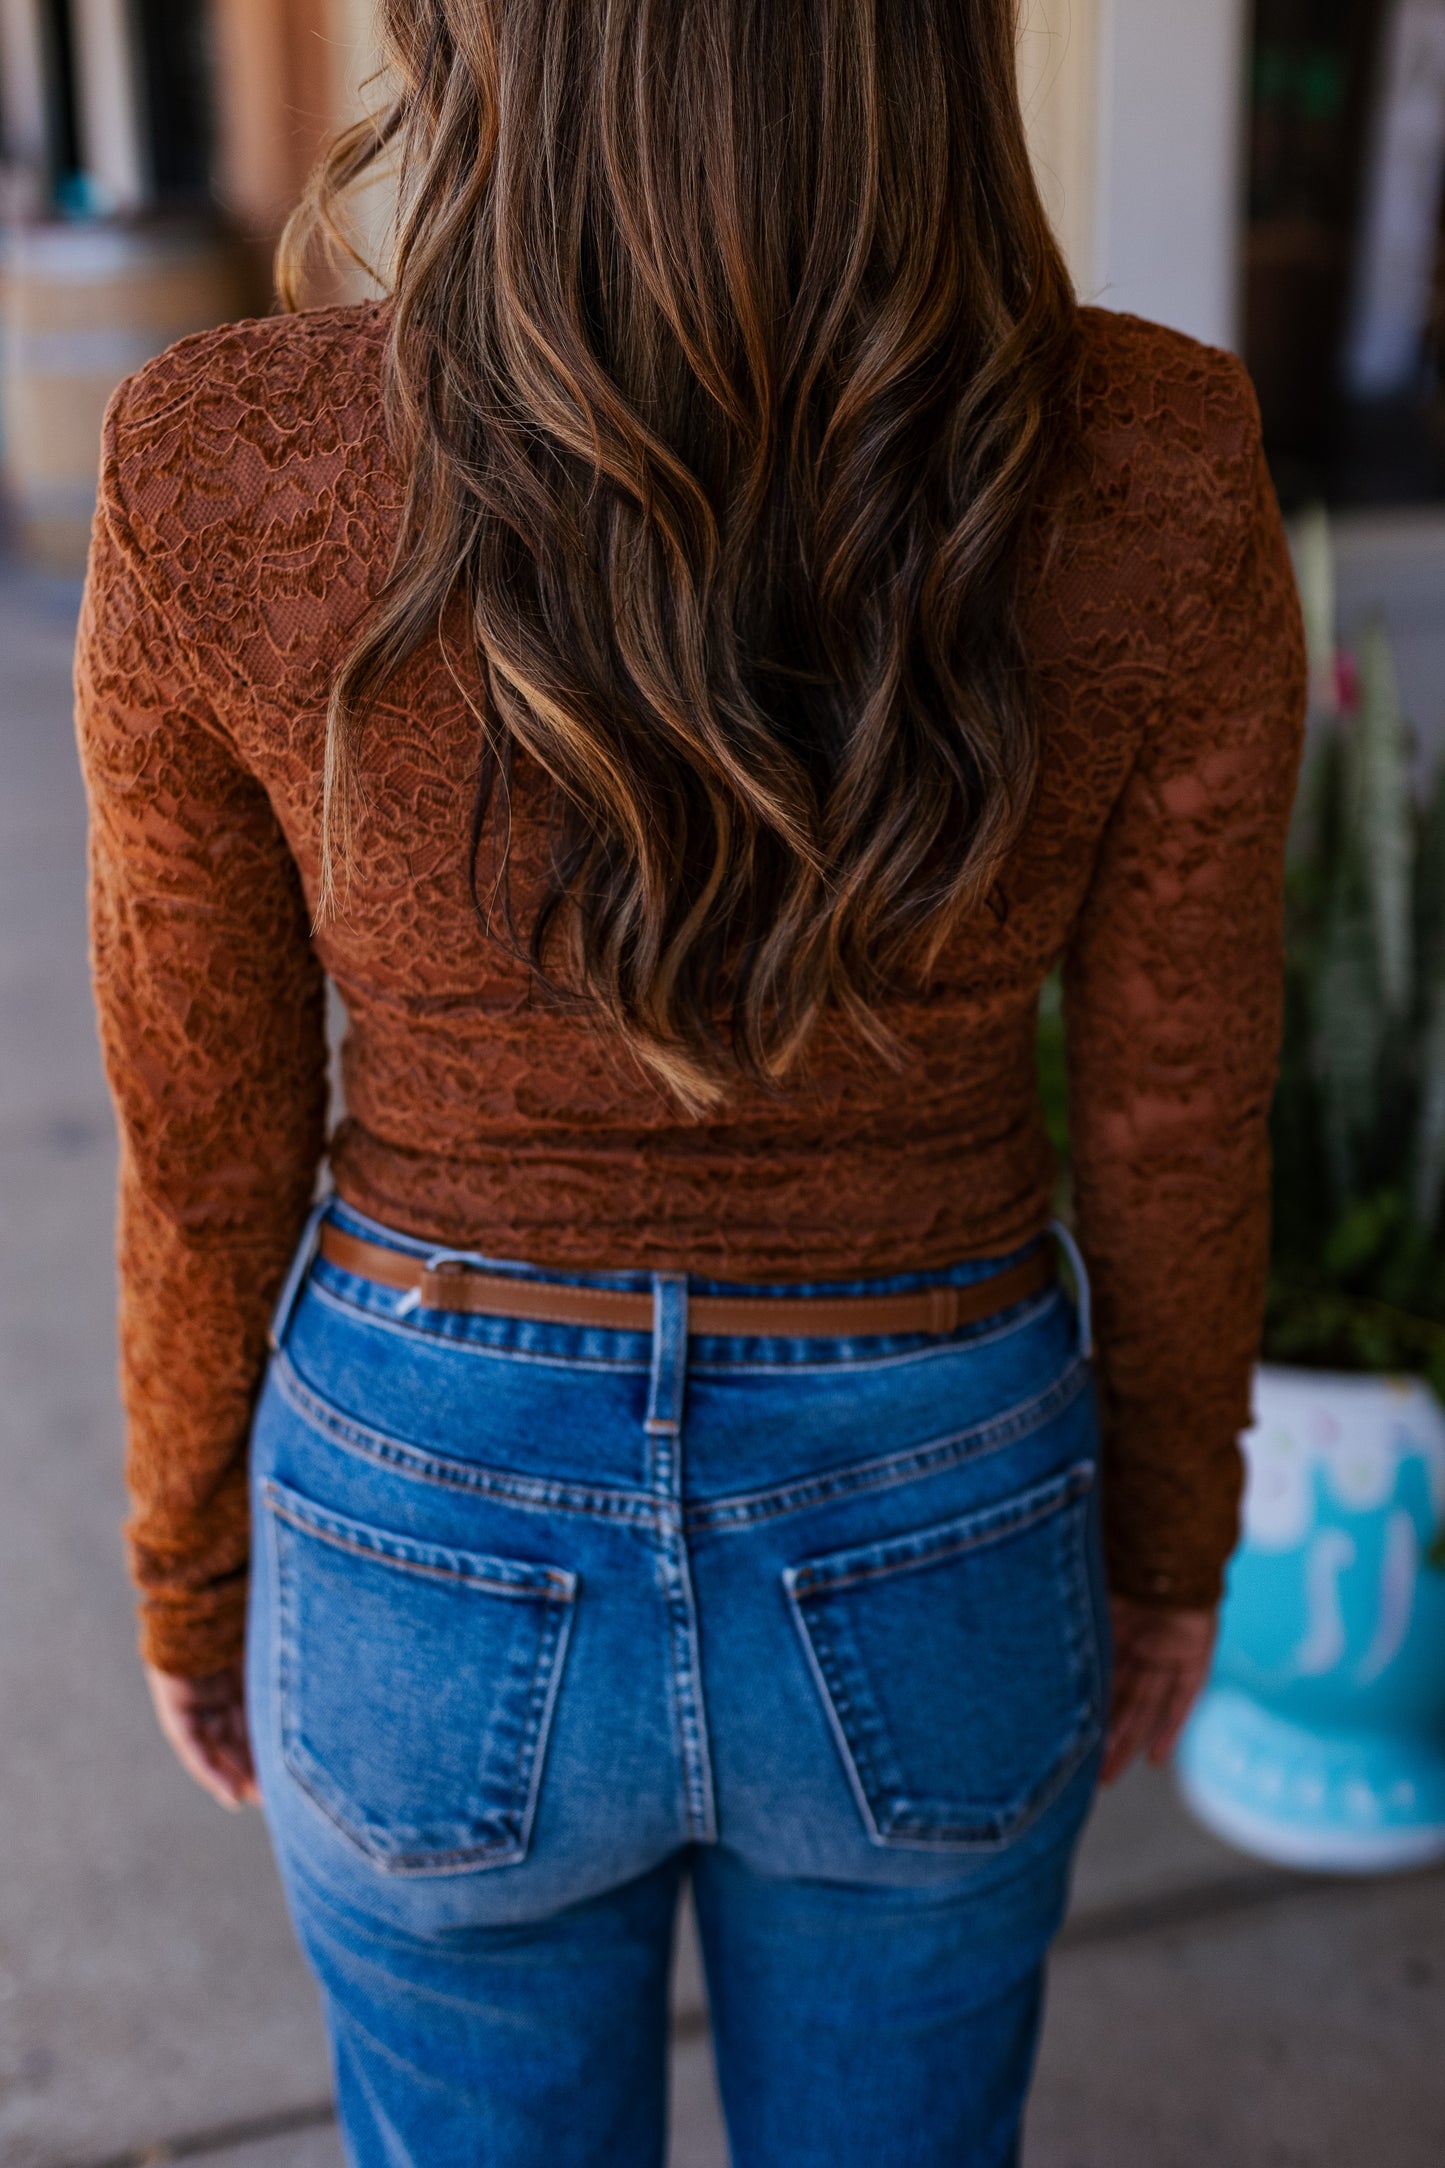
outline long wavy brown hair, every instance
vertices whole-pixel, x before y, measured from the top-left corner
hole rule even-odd
[[[648,1067],[696,1109],[714,1103],[737,1072],[782,1081],[829,1008],[886,1054],[888,991],[927,972],[962,915],[982,905],[1026,813],[1040,752],[1021,629],[1020,575],[1034,512],[1074,424],[1076,303],[1031,172],[1016,86],[1015,0],[382,0],[381,28],[395,102],[334,140],[282,242],[280,290],[292,307],[316,230],[344,237],[344,192],[390,159],[399,182],[386,383],[387,419],[409,486],[391,574],[333,685],[327,733],[322,909],[334,907],[364,795],[364,728],[377,693],[461,601],[482,738],[470,857],[473,900],[489,928],[512,941],[503,799],[520,749],[554,784],[552,868],[523,949],[543,983],[609,1017]]]

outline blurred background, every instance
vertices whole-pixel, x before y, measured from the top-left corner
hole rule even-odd
[[[1081,295],[1239,350],[1257,383],[1277,485],[1288,510],[1320,496],[1342,515],[1335,527],[1343,634],[1378,607],[1388,614],[1407,705],[1433,740],[1445,671],[1445,630],[1432,603],[1445,578],[1445,403],[1440,360],[1445,311],[1441,209],[1445,106],[1445,6],[1434,0],[1021,0],[1020,68],[1039,172]],[[325,134],[385,94],[374,78],[370,0],[0,0],[0,218],[6,233],[0,292],[0,488],[13,542],[28,560],[72,571],[84,558],[99,413],[114,382],[180,333],[270,307],[269,251]],[[366,218],[380,257],[385,247],[385,203],[374,196]],[[337,297],[362,290],[343,277]]]
[[[374,79],[370,0],[0,0],[0,1223],[0,1765],[0,2162],[7,2168],[116,2168],[202,2157],[222,2168],[338,2168],[320,2032],[255,1814],[224,1817],[174,1768],[152,1725],[134,1654],[118,1533],[122,1507],[111,1335],[111,1125],[94,1050],[85,959],[82,809],[70,731],[69,661],[103,405],[116,382],[179,335],[272,306],[269,254],[321,140],[385,92]],[[1445,743],[1445,0],[1020,0],[1020,74],[1041,183],[1083,298],[1155,318],[1241,353],[1255,379],[1279,495],[1312,541],[1317,678],[1339,647],[1393,658],[1371,695],[1376,744],[1422,758]],[[1387,1878],[1296,1870],[1208,1835],[1182,1810],[1171,1778],[1139,1774],[1103,1801],[1088,1838],[1055,1975],[1025,2168],[1427,2168],[1445,2132],[1445,1877],[1438,1865]],[[677,1979],[673,2168],[722,2168],[701,1987],[686,1937]],[[387,208],[378,195],[363,222],[382,261]],[[334,278],[336,299],[370,290],[351,272]]]

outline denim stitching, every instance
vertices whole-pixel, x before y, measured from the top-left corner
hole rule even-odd
[[[654,1316],[647,1410],[644,1426],[648,1433],[659,1432],[680,1435],[686,1385],[688,1346],[688,1289],[686,1275],[657,1273],[653,1282]]]
[[[525,1857],[542,1773],[542,1720],[545,1712],[548,1723],[560,1684],[560,1674],[573,1614],[570,1602],[547,1607],[539,1623],[534,1652],[525,1677],[518,1677],[524,1703],[523,1719],[518,1738],[506,1818],[515,1835],[517,1859]],[[542,1694],[538,1694],[538,1682],[546,1680]],[[421,1871],[419,1866],[400,1871]]]
[[[887,1829],[888,1840],[908,1849],[948,1848],[963,1851],[1001,1847],[1022,1835],[1054,1803],[1099,1736],[1097,1720],[1082,1721],[1041,1790],[1015,1806],[998,1811],[976,1824],[912,1824],[904,1817],[890,1818]]]
[[[574,1611],[570,1604],[549,1609],[544,1615],[544,1631],[549,1646],[539,1649],[531,1694],[528,1699],[528,1722],[523,1745],[527,1775],[518,1828],[518,1858],[525,1856],[528,1849],[539,1796],[547,1748],[570,1640]],[[546,1676],[546,1686],[540,1698],[535,1691],[536,1677]],[[519,1763],[516,1790],[522,1792],[522,1767]]]
[[[783,1580],[808,1664],[823,1692],[824,1708],[870,1840],[882,1846],[969,1851],[997,1849],[1021,1835],[1057,1798],[1097,1741],[1101,1728],[1097,1661],[1089,1693],[1089,1664],[1080,1662],[1079,1639],[1092,1612],[1086,1573],[1080,1576],[1082,1516],[1077,1508],[1093,1486],[1094,1467],[1081,1465],[1028,1494],[1034,1503],[1021,1514],[1007,1505],[965,1517],[980,1524],[976,1541],[908,1554],[897,1563],[832,1579],[814,1579],[806,1567],[786,1569]],[[970,1823],[922,1823],[912,1816],[899,1771],[892,1764],[889,1735],[881,1710],[851,1694],[839,1663],[838,1636],[848,1634],[845,1619],[828,1629],[818,1613],[827,1597],[882,1576],[957,1555],[1050,1518],[1057,1518],[1059,1556],[1053,1562],[1072,1599],[1065,1614],[1065,1655],[1078,1707],[1074,1726],[1041,1788]],[[855,1669],[867,1683],[861,1656],[855,1651]],[[875,1548],[892,1548],[908,1539],[899,1537]]]
[[[1070,1469],[1065,1477],[1049,1479],[1016,1499],[960,1516],[942,1527],[959,1532],[941,1541],[941,1531],[932,1529],[888,1539],[842,1554],[859,1557],[859,1565],[846,1571],[834,1571],[821,1564],[790,1568],[791,1583],[805,1596],[855,1587],[973,1551],[1020,1532],[1067,1508],[1093,1485],[1093,1463]],[[877,1553],[875,1563],[862,1563],[864,1553]]]
[[[271,1371],[278,1391],[298,1416],[336,1443],[407,1476],[452,1488],[496,1496],[522,1509],[574,1512],[650,1526],[656,1521],[656,1504],[649,1495],[516,1475],[440,1455],[376,1431],[346,1415],[315,1394],[300,1377],[284,1351],[272,1358]]]
[[[337,1809],[316,1789],[308,1774],[309,1757],[295,1720],[296,1698],[291,1676],[295,1655],[291,1582],[279,1536],[280,1521],[311,1533],[309,1525],[282,1514],[269,1498],[278,1617],[276,1699],[283,1761],[293,1781],[311,1806],[346,1843],[380,1871],[390,1875],[411,1876],[467,1869],[482,1870],[516,1864],[525,1856],[540,1785],[546,1739],[550,1731],[573,1614],[571,1600],[541,1595],[542,1618],[527,1693],[528,1708],[509,1803],[500,1813],[502,1835],[472,1844],[419,1853],[385,1853],[362,1831],[342,1819]],[[524,1765],[528,1776],[520,1817],[517,1810]]]
[[[832,1735],[848,1786],[853,1795],[869,1841],[881,1846],[886,1840],[876,1821],[865,1781],[864,1769],[860,1769],[845,1729],[845,1718],[852,1707],[840,1676],[831,1682],[824,1667],[824,1655],[815,1644],[797,1599],[784,1580],[790,1611],[807,1667],[814,1679],[825,1720]],[[831,1666],[831,1650],[826,1653]]]
[[[353,1555],[380,1560],[401,1570],[450,1581],[510,1600],[573,1602],[578,1578],[567,1570],[548,1567],[525,1567],[514,1578],[491,1570],[508,1562],[489,1560],[442,1545],[418,1545],[372,1530],[352,1532],[340,1525],[343,1517],[319,1514],[315,1518],[292,1505],[286,1491],[272,1479],[262,1487],[267,1508],[303,1533]],[[468,1564],[440,1565],[415,1555],[422,1548],[488,1569],[472,1572]]]
[[[687,1321],[688,1293],[686,1276],[658,1273],[653,1280],[654,1321],[650,1383],[644,1428],[650,1481],[657,1507],[656,1546],[670,1640],[672,1700],[684,1793],[687,1834],[692,1841],[712,1842],[716,1835],[712,1772],[701,1676],[697,1613],[683,1522],[682,1418],[686,1387],[688,1346]]]
[[[294,1577],[289,1570],[286,1547],[280,1542],[280,1517],[272,1514],[269,1521],[274,1532],[279,1618],[287,1632],[285,1651],[291,1660],[278,1668],[278,1697],[282,1758],[289,1775],[311,1807],[356,1851],[379,1869],[386,1870],[386,1858],[355,1829],[341,1819],[339,1812],[319,1793],[308,1775],[309,1756],[296,1719],[297,1695],[291,1678],[295,1660],[292,1591]],[[492,1864],[510,1864],[518,1856],[514,1849],[498,1857],[494,1846],[488,1855]],[[443,1857],[454,1860],[455,1853]]]
[[[860,1783],[872,1801],[879,1803],[870,1814],[880,1839],[888,1834],[886,1819],[878,1810],[903,1790],[902,1775],[895,1748],[880,1708],[868,1688],[867,1672],[855,1637],[849,1633],[846,1620],[832,1636],[820,1630],[818,1636],[820,1666],[838,1703],[840,1724],[858,1763]],[[843,1661],[852,1658],[853,1674],[859,1691],[849,1691]]]
[[[296,1776],[293,1764],[295,1691],[292,1682],[297,1661],[294,1592],[286,1571],[280,1527],[272,1515],[264,1519],[270,1551],[276,1606],[276,1645],[274,1669],[274,1683],[277,1730],[283,1764]]]
[[[748,1493],[685,1508],[683,1523],[686,1532],[742,1533],[770,1518],[943,1471],[1008,1444],[1061,1413],[1076,1399],[1088,1382],[1088,1368],[1076,1357],[1047,1391],[986,1422],[905,1451],[762,1492]],[[271,1375],[279,1393],[296,1414],[334,1442],[409,1478],[502,1499],[521,1510],[577,1513],[656,1529],[660,1510],[654,1495],[522,1476],[447,1457],[376,1431],[341,1412],[305,1384],[284,1349],[271,1358]]]
[[[1091,1614],[1086,1581],[1081,1590],[1078,1572],[1083,1515],[1073,1510],[1091,1487],[1087,1482],[1070,1489],[1058,1507],[1058,1553],[1053,1565],[1071,1600],[1064,1613],[1065,1651],[1077,1706],[1074,1730],[1061,1748],[1059,1758],[1044,1786],[994,1811],[983,1825],[920,1822],[908,1813],[909,1801],[899,1798],[889,1828],[913,1849],[946,1843],[968,1846],[1012,1841],[1045,1812],[1065,1786],[1100,1735],[1097,1695],[1086,1692],[1086,1667],[1081,1661],[1080,1637],[1086,1616]],[[977,1825],[988,1832],[981,1838],[973,1834]]]
[[[1103,1707],[1102,1653],[1089,1578],[1088,1549],[1088,1507],[1084,1512],[1071,1518],[1072,1540],[1069,1547],[1069,1564],[1074,1615],[1079,1643],[1081,1685],[1085,1690],[1085,1708],[1092,1713],[1094,1731],[1097,1736]]]
[[[1044,1393],[964,1430],[897,1453],[766,1490],[730,1496],[686,1509],[690,1531],[743,1532],[768,1519],[871,1489],[894,1487],[915,1477],[938,1472],[1013,1442],[1063,1412],[1080,1395],[1088,1381],[1087,1366],[1076,1356]]]

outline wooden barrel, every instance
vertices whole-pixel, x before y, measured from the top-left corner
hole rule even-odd
[[[246,313],[254,295],[246,261],[232,242],[210,230],[56,224],[13,229],[6,237],[0,283],[3,366],[0,370],[0,439],[7,492],[24,554],[57,570],[83,569],[94,502],[100,428],[106,402],[118,382],[179,337]]]

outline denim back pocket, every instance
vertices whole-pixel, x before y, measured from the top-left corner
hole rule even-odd
[[[1013,1498],[931,1527],[795,1565],[783,1574],[796,1623],[869,1836],[880,1845],[969,1849],[1000,1846],[1019,1834],[1054,1798],[1100,1737],[1101,1671],[1089,1579],[1087,1518],[1094,1466],[1086,1461]]]
[[[577,1585],[577,1575],[554,1566],[490,1557],[369,1527],[327,1510],[272,1477],[262,1486],[275,1548],[278,1621],[277,1682],[283,1759],[291,1775],[338,1828],[379,1867],[398,1874],[512,1865],[526,1853]]]

